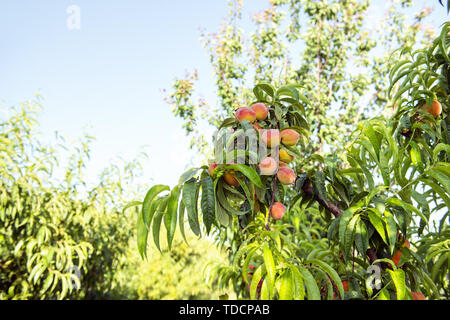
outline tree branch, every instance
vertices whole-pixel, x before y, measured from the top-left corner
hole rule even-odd
[[[309,179],[308,180],[307,178],[302,187],[302,191],[307,195],[313,198],[327,210],[330,212],[337,218],[342,215],[342,211],[337,205],[326,199],[322,199],[319,195],[314,194],[313,188]]]

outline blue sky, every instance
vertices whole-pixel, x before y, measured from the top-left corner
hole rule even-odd
[[[88,171],[90,181],[95,181],[96,175],[116,154],[130,160],[139,153],[145,144],[150,158],[143,163],[146,179],[151,182],[173,185],[184,170],[192,154],[188,149],[189,141],[181,127],[181,121],[174,117],[168,105],[163,101],[162,88],[169,88],[175,77],[183,75],[186,70],[198,69],[202,81],[200,91],[207,100],[214,103],[214,86],[209,59],[199,40],[199,26],[215,32],[227,10],[226,1],[213,0],[174,1],[131,0],[16,0],[0,2],[0,109],[4,110],[10,106],[31,98],[38,93],[44,97],[43,110],[39,118],[44,139],[49,141],[55,131],[65,134],[68,142],[80,137],[85,130],[96,138]],[[81,8],[81,30],[68,30],[66,23],[68,16],[66,10],[72,4]],[[254,0],[245,2],[244,17],[260,8],[267,1]],[[447,19],[442,8],[435,5],[437,12],[434,19],[436,27]],[[427,1],[418,1],[422,5]]]

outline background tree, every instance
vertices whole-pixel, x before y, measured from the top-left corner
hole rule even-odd
[[[198,96],[195,86],[199,75],[195,72],[175,81],[172,90],[166,98],[171,105],[175,115],[185,120],[185,128],[192,136],[192,145],[207,154],[209,141],[197,130],[202,119],[216,127],[239,106],[247,106],[252,94],[246,84],[263,81],[279,86],[286,83],[296,83],[307,89],[307,98],[314,107],[308,110],[306,117],[314,134],[311,144],[303,150],[305,154],[333,150],[342,145],[359,120],[367,119],[385,109],[387,86],[385,77],[389,71],[387,62],[392,51],[400,47],[416,46],[430,41],[435,33],[424,23],[432,8],[425,6],[411,21],[405,13],[412,5],[413,1],[386,1],[387,6],[385,15],[377,20],[369,14],[370,1],[353,0],[345,1],[328,1],[276,0],[268,1],[268,7],[253,15],[254,32],[244,31],[242,15],[243,0],[229,1],[229,11],[217,33],[202,32],[201,40],[209,55],[214,72],[217,101],[206,101]]]

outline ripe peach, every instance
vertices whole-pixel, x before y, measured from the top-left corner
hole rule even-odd
[[[265,120],[267,117],[269,109],[268,108],[266,104],[262,103],[255,103],[249,108],[255,112],[257,121],[258,120]]]
[[[425,110],[431,114],[436,118],[437,117],[441,114],[442,110],[442,107],[439,101],[435,100],[434,100],[431,105],[432,106],[428,106],[425,102],[422,106]]]
[[[277,176],[280,182],[285,185],[291,185],[295,183],[295,174],[293,170],[291,168],[287,167],[282,167],[278,169]]]
[[[254,111],[249,108],[245,107],[241,107],[236,110],[235,117],[240,121],[247,120],[248,122],[253,123],[256,119],[256,115]]]
[[[259,167],[261,175],[274,175],[277,171],[277,164],[276,160],[272,157],[265,157],[260,163],[258,167]]]
[[[282,161],[286,163],[289,163],[295,158],[289,154],[285,149],[280,149],[279,152],[279,157],[280,161]]]
[[[292,146],[296,145],[300,137],[300,135],[294,130],[290,129],[286,129],[281,132],[281,141],[284,145],[288,146]]]
[[[401,250],[397,250],[392,257],[393,258],[391,258],[395,265],[398,266],[399,264],[399,262],[402,256],[402,254]]]
[[[278,202],[275,202],[272,206],[270,211],[271,213],[271,217],[276,220],[278,220],[282,219],[285,213],[285,207],[282,203]]]
[[[420,292],[411,292],[411,294],[413,298],[413,300],[426,300],[426,297]]]
[[[342,286],[343,284],[344,291],[348,291],[349,289],[348,282],[349,281],[345,280],[343,281],[342,282]]]
[[[210,176],[212,176],[213,172],[218,165],[215,163],[213,163],[209,165],[208,170]]]
[[[237,181],[233,175],[236,172],[233,170],[228,171],[230,172],[225,172],[223,176],[226,183],[232,186],[239,186],[239,182]]]
[[[275,129],[270,129],[262,131],[261,140],[269,147],[273,148],[278,146],[280,142],[280,135],[279,130]]]

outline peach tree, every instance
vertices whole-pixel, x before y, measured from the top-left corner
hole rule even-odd
[[[219,132],[228,128],[230,135],[216,135],[214,143],[216,159],[210,160],[210,164],[188,170],[180,178],[178,185],[171,189],[164,185],[152,186],[143,201],[128,204],[142,206],[137,222],[138,250],[144,258],[149,235],[160,250],[160,230],[164,223],[169,249],[178,227],[184,237],[186,225],[196,236],[209,235],[230,253],[230,266],[218,266],[217,282],[224,287],[232,284],[239,297],[258,299],[430,299],[449,298],[449,269],[450,257],[448,216],[450,189],[448,96],[449,92],[449,39],[450,23],[446,22],[432,46],[414,52],[410,49],[397,50],[391,57],[388,96],[396,112],[389,118],[380,116],[359,122],[347,145],[341,147],[339,153],[324,155],[313,153],[306,158],[301,151],[310,139],[310,127],[305,116],[306,109],[311,108],[311,94],[298,85],[290,84],[276,88],[267,83],[259,83],[253,89],[253,100],[235,110],[235,118],[227,118],[218,126]],[[255,154],[248,139],[239,144],[239,135],[251,136],[246,132],[254,133],[258,146],[269,147],[260,154]]]

